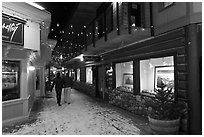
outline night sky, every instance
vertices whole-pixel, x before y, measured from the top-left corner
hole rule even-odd
[[[61,34],[60,35],[60,31],[63,31],[71,18],[75,11],[79,3],[77,2],[37,2],[38,4],[42,6],[48,11],[51,13],[51,23],[50,32],[48,38],[53,39],[59,39]]]

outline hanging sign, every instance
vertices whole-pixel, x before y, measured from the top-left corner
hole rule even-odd
[[[24,34],[23,36],[24,32],[23,27],[24,27],[22,22],[19,22],[15,20],[9,19],[3,17],[2,20],[2,41],[3,41],[16,44],[21,45],[23,45],[23,38]]]

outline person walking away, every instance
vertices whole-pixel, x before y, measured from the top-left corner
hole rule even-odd
[[[53,88],[55,85],[56,94],[57,102],[58,106],[61,106],[61,97],[62,89],[64,85],[64,81],[61,77],[59,71],[53,81],[53,83],[51,87],[51,93]]]
[[[63,80],[64,78],[64,102],[70,104],[71,102],[71,92],[73,84],[73,81],[71,77],[70,78],[67,72],[66,76],[64,76]]]

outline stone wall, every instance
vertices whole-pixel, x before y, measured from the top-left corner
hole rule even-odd
[[[113,105],[121,108],[130,112],[134,113],[134,114],[146,117],[148,116],[148,112],[149,114],[152,110],[152,108],[146,105],[146,101],[150,100],[153,97],[141,94],[140,95],[136,95],[130,92],[118,89],[113,89],[115,90],[109,91],[109,103]],[[181,128],[180,130],[186,132],[187,132],[187,119],[186,114],[187,112],[185,108],[182,113],[183,113],[183,115],[180,122]],[[186,108],[187,108],[187,104],[183,104],[183,102],[179,102]]]
[[[126,91],[118,90],[120,89],[115,89],[109,92],[109,103],[118,107],[122,108],[131,112],[135,114],[147,117],[148,113],[148,112],[152,110],[152,108],[145,105],[145,100],[152,98],[147,96],[141,95],[136,95],[132,93]]]
[[[94,97],[96,96],[95,85],[91,84],[88,84],[84,82],[80,82],[76,81],[74,83],[74,89],[75,89],[86,94],[91,96]]]

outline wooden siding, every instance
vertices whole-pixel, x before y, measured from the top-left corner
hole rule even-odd
[[[23,116],[23,103],[24,101],[20,99],[16,99],[18,100],[8,101],[10,102],[4,102],[2,105],[2,119],[3,121],[19,117]]]

